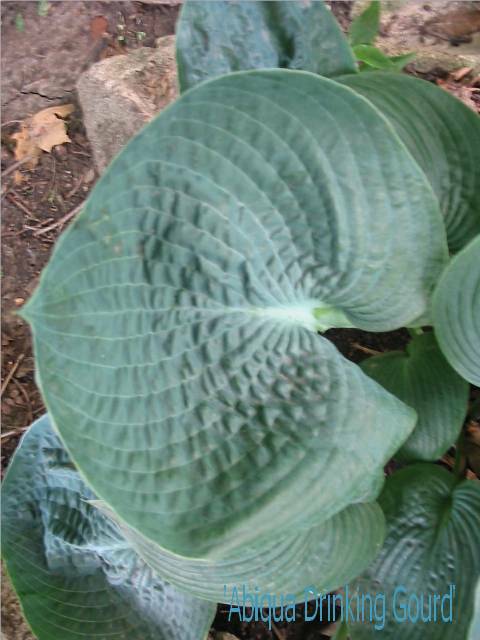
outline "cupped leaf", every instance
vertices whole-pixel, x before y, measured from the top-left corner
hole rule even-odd
[[[376,38],[378,34],[380,26],[380,12],[381,8],[379,0],[373,0],[362,13],[359,14],[352,22],[349,29],[349,40],[353,48],[354,47],[363,44],[372,44]]]
[[[408,405],[415,409],[418,415],[418,422],[413,432],[395,457],[401,460],[437,460],[455,442],[461,430],[468,408],[469,385],[449,364],[440,350],[433,333],[425,333],[414,337],[407,347],[407,352],[392,352],[369,358],[361,363],[361,367],[364,372]]]
[[[179,592],[154,573],[135,553],[115,525],[89,502],[95,497],[80,477],[45,415],[34,423],[25,435],[10,464],[2,489],[2,554],[28,623],[39,640],[76,640],[80,637],[89,638],[129,640],[200,640],[206,637],[216,610],[215,606]]]
[[[474,612],[475,587],[480,575],[480,485],[479,481],[467,480],[459,483],[457,478],[441,467],[429,464],[418,464],[407,468],[388,478],[379,501],[387,519],[387,536],[383,549],[369,569],[350,586],[351,600],[355,609],[357,593],[361,602],[366,602],[363,612],[365,621],[361,622],[362,611],[361,606],[354,611],[348,626],[353,640],[366,640],[379,637],[394,640],[466,640]],[[378,593],[385,603],[385,620],[381,614],[381,606],[376,607],[376,615],[369,617],[367,593],[374,598]]]
[[[374,560],[384,541],[385,528],[383,512],[376,503],[352,505],[320,525],[291,535],[276,535],[266,542],[254,543],[233,553],[227,558],[218,560],[182,557],[163,549],[135,530],[125,525],[107,505],[99,503],[99,508],[118,524],[124,536],[141,557],[160,575],[179,588],[207,600],[230,603],[233,589],[242,585],[250,595],[258,591],[279,599],[287,595],[299,602],[314,598],[313,594],[307,594],[307,588],[314,587],[316,593],[329,592],[345,584],[358,575]],[[238,596],[241,602],[243,590]]]
[[[473,384],[480,386],[480,235],[452,259],[443,273],[434,292],[432,308],[435,334],[442,350],[450,364],[460,375]]]
[[[415,413],[378,386],[315,331],[345,321],[366,329],[385,330],[400,326],[422,313],[447,255],[441,215],[427,181],[381,115],[364,99],[337,83],[308,73],[279,70],[233,74],[200,85],[163,112],[127,146],[96,186],[78,219],[62,238],[25,313],[33,327],[39,384],[50,412],[74,460],[94,489],[128,524],[167,549],[188,556],[223,555],[226,550],[281,531],[319,524],[354,502],[373,500],[379,490],[385,462],[401,445],[414,427]]]
[[[428,82],[401,74],[382,72],[372,72],[367,74],[347,75],[338,80],[363,95],[384,113],[395,128],[398,134],[427,176],[439,200],[445,221],[449,246],[452,251],[458,251],[480,232],[480,118],[460,101],[442,89]]]
[[[278,2],[234,2],[226,0],[220,0],[215,2],[187,1],[183,7],[177,27],[176,42],[179,82],[182,92],[203,81],[234,71],[264,68],[288,68],[308,71],[326,76],[357,72],[355,62],[349,46],[335,18],[322,0],[311,2],[286,1]]]

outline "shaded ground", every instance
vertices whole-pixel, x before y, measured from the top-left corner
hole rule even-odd
[[[47,262],[55,241],[65,225],[60,223],[48,230],[85,199],[96,178],[89,146],[78,109],[68,120],[68,133],[72,143],[55,147],[51,154],[42,154],[39,165],[31,172],[20,167],[23,181],[15,184],[15,172],[8,173],[13,161],[13,141],[10,136],[18,129],[19,121],[43,108],[76,100],[74,89],[79,74],[93,63],[106,56],[123,54],[140,46],[154,46],[157,37],[173,33],[178,7],[130,2],[76,2],[48,2],[48,14],[39,16],[39,2],[3,2],[1,6],[2,24],[2,171],[7,168],[2,177],[2,230],[3,240],[2,273],[3,278],[2,379],[7,385],[2,398],[2,463],[6,462],[16,445],[20,431],[44,410],[34,379],[30,335],[27,325],[14,313],[29,297],[36,285],[40,271]]]
[[[116,55],[141,46],[154,46],[156,38],[173,33],[178,7],[145,4],[131,1],[107,2],[74,0],[48,3],[48,13],[44,16],[39,15],[39,5],[37,1],[15,2],[2,2],[2,121],[20,118],[63,100],[69,101],[74,93],[75,83],[80,73],[98,60],[111,55]]]
[[[74,2],[49,2],[47,15],[39,15],[39,2],[3,2],[1,6],[3,51],[2,64],[2,223],[3,244],[2,267],[3,284],[2,371],[2,467],[5,468],[23,430],[45,410],[34,382],[34,369],[29,329],[16,312],[30,296],[58,236],[67,224],[66,217],[86,198],[96,179],[89,145],[78,109],[68,120],[68,133],[72,143],[56,147],[51,154],[44,153],[33,172],[20,167],[21,182],[15,172],[11,134],[17,131],[20,120],[48,106],[76,101],[74,86],[80,73],[98,60],[111,55],[120,55],[139,46],[153,46],[157,37],[173,33],[178,7],[136,2],[102,2],[78,0]],[[242,640],[319,640],[328,637],[325,625],[302,622],[299,608],[299,622],[286,628],[281,623],[270,632],[263,623],[248,624],[228,620],[228,608],[220,605],[214,628],[218,631],[229,631]],[[357,362],[371,354],[403,347],[409,337],[404,330],[388,334],[368,334],[358,331],[332,331],[327,334],[348,358]],[[4,609],[3,630],[8,640],[26,640],[31,637],[21,624],[15,598],[2,593]],[[348,24],[351,2],[338,2],[333,7],[343,27]],[[449,74],[438,68],[427,78],[434,79]]]

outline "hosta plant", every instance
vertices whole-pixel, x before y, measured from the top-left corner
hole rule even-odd
[[[40,640],[73,639],[87,619],[92,637],[203,639],[213,616],[212,603],[224,601],[236,584],[300,601],[308,584],[322,593],[350,584],[393,586],[405,571],[419,589],[441,589],[453,581],[464,586],[457,620],[445,636],[437,624],[421,627],[421,638],[466,638],[474,623],[474,591],[480,572],[477,518],[480,490],[477,480],[463,480],[461,463],[455,476],[433,464],[457,440],[467,411],[468,382],[478,383],[480,354],[480,203],[480,125],[476,115],[436,86],[394,72],[358,73],[352,53],[328,9],[321,3],[190,3],[185,4],[176,34],[181,97],[141,131],[116,158],[92,192],[82,212],[58,242],[36,292],[22,313],[32,326],[39,384],[48,412],[26,435],[7,473],[4,490],[4,557],[27,618]],[[389,331],[407,326],[414,337],[406,352],[376,356],[359,367],[343,356],[323,334],[331,328]],[[401,463],[417,462],[384,481],[384,466],[393,457]],[[397,628],[390,619],[383,632],[398,639],[413,637],[410,627]],[[375,631],[366,624],[345,629],[354,638],[369,638]]]

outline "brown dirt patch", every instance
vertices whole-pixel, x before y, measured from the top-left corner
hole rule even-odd
[[[7,2],[1,4],[2,30],[2,173],[12,166],[14,145],[11,135],[19,129],[19,121],[43,108],[76,100],[74,90],[79,75],[87,67],[106,56],[120,55],[140,46],[154,46],[156,38],[173,33],[179,7],[128,1],[124,2],[68,1],[48,3],[48,14],[40,16],[38,2]],[[89,144],[84,131],[79,109],[68,120],[68,134],[73,142],[55,148],[51,154],[43,154],[37,167],[32,171],[20,168],[24,181],[16,185],[13,171],[2,179],[2,230],[3,242],[2,265],[3,294],[2,299],[2,382],[11,376],[2,397],[2,465],[7,462],[24,428],[43,412],[43,403],[34,382],[34,369],[29,328],[16,312],[30,296],[37,283],[40,272],[48,260],[56,239],[66,225],[60,224],[49,232],[37,234],[39,230],[57,222],[84,200],[96,179]]]

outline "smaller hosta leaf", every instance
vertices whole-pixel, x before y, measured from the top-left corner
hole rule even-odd
[[[206,637],[215,613],[215,606],[178,592],[154,573],[136,554],[122,536],[116,526],[90,503],[94,495],[80,477],[45,415],[34,423],[24,437],[9,467],[2,489],[2,554],[28,623],[39,640],[75,640],[82,638],[105,640],[202,640]]]
[[[366,601],[369,593],[374,601],[376,594],[385,601],[385,615],[368,616],[368,604],[364,623],[360,621],[362,609],[354,610],[349,626],[352,640],[368,640],[380,637],[389,640],[467,640],[474,613],[475,588],[480,574],[480,483],[471,479],[459,483],[458,478],[441,467],[430,464],[418,464],[407,468],[388,478],[379,502],[387,519],[387,536],[383,549],[369,569],[349,586],[350,599],[355,604],[357,594]]]
[[[352,46],[364,44],[372,44],[377,36],[380,26],[380,2],[377,0],[373,0],[363,12],[352,21],[349,31],[349,39]]]
[[[233,2],[222,0],[217,2],[190,1],[185,4],[178,23],[176,44],[180,89],[184,91],[205,80],[234,71],[264,68],[286,68],[310,71],[320,75],[329,76],[356,72],[355,62],[350,48],[335,19],[322,0],[311,2],[286,1],[278,2]]]
[[[337,79],[361,94],[376,106],[389,120],[427,177],[439,201],[445,222],[449,247],[453,251],[458,251],[480,232],[480,118],[460,101],[442,89],[428,82],[402,74],[382,71],[350,75]],[[369,48],[364,48],[364,58],[373,66],[381,64],[378,53],[372,54]]]
[[[418,421],[413,432],[395,457],[404,460],[437,460],[457,438],[466,415],[469,390],[468,383],[459,376],[446,360],[439,348],[433,333],[425,333],[414,338],[407,347],[407,352],[392,352],[369,358],[360,364],[364,372],[388,390],[417,411]]]
[[[190,558],[174,554],[156,544],[121,521],[107,505],[100,503],[99,507],[113,520],[117,522],[127,540],[142,558],[157,572],[183,591],[214,602],[231,602],[231,595],[235,587],[245,585],[247,593],[255,593],[255,589],[280,599],[287,594],[294,596],[297,602],[305,602],[307,588],[314,587],[317,593],[331,591],[343,585],[361,573],[376,556],[383,543],[385,526],[383,513],[376,503],[352,505],[318,526],[298,532],[294,535],[277,534],[270,539],[251,544],[221,560]]]
[[[455,370],[468,381],[480,387],[480,234],[453,259],[444,271],[439,281],[433,297],[433,318],[435,333],[440,346],[447,359]]]

